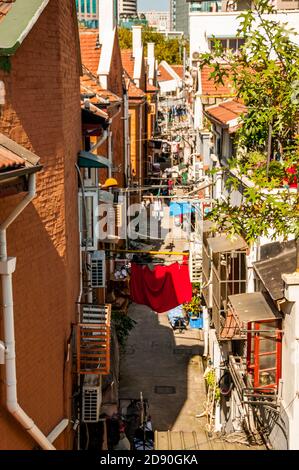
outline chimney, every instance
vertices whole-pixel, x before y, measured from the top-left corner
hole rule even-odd
[[[152,85],[154,84],[155,74],[155,43],[148,43],[147,46],[147,58],[148,72],[148,76],[149,84]]]
[[[148,61],[151,60],[155,60],[155,43],[147,43],[147,57]]]
[[[110,39],[113,29],[116,27],[116,16],[114,10],[114,2],[111,0],[98,0],[99,24],[99,41],[102,46],[106,38],[107,40],[107,35]]]
[[[138,54],[138,50],[139,52],[142,48],[142,26],[134,26],[132,27],[133,43],[133,58],[137,58],[136,57]]]

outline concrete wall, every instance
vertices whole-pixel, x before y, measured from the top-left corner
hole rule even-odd
[[[235,37],[240,23],[240,19],[237,19],[239,12],[220,12],[216,13],[190,13],[190,55],[191,61],[193,52],[199,52],[201,53],[209,51],[208,39],[214,35],[217,37]],[[276,15],[267,15],[271,19],[288,23],[290,28],[294,28],[298,33],[299,29],[299,11],[287,11],[285,12],[280,12]],[[293,40],[299,45],[299,37],[293,36]]]
[[[285,315],[283,325],[284,334],[282,340],[282,397],[280,418],[278,421],[271,434],[271,441],[276,449],[280,449],[299,450],[299,430],[298,426],[299,418],[299,398],[298,394],[299,386],[299,346],[298,342],[299,334],[299,274],[283,275],[285,283],[285,296],[288,301],[283,307],[283,311]]]
[[[71,362],[65,362],[68,340],[71,330],[71,322],[75,322],[76,302],[79,289],[78,226],[77,207],[77,178],[75,164],[81,143],[81,123],[78,52],[75,39],[76,15],[71,2],[51,0],[35,26],[11,60],[12,68],[10,73],[0,72],[0,80],[4,81],[6,89],[6,101],[0,121],[0,131],[40,156],[43,170],[37,177],[37,197],[8,230],[8,254],[17,258],[16,272],[13,276],[18,392],[20,404],[46,435],[65,417],[71,418]],[[36,444],[5,409],[4,367],[0,366],[0,449],[32,449]],[[0,221],[4,220],[23,195],[0,199]],[[73,435],[69,429],[55,444],[59,448],[70,448]],[[0,338],[3,339],[2,315],[0,313]]]

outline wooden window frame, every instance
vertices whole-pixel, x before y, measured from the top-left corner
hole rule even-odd
[[[273,319],[275,320],[259,320],[248,323],[247,344],[247,371],[252,375],[254,388],[261,389],[266,391],[270,389],[277,388],[281,377],[282,342],[281,325],[281,320]],[[271,370],[269,369],[260,369],[260,357],[264,357],[267,355],[275,355],[276,359],[276,367],[272,369],[276,371],[276,379],[275,383],[264,385],[260,384],[260,372],[264,370]],[[275,351],[264,351],[260,354],[260,346],[261,336],[259,332],[261,326],[266,324],[276,322],[275,335],[276,347]],[[251,356],[253,353],[253,361]],[[270,338],[273,338],[272,333]],[[252,345],[252,339],[253,341],[253,348]]]

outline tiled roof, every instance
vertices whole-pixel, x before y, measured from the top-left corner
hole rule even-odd
[[[0,133],[0,175],[7,172],[18,169],[25,168],[30,168],[38,165],[39,157],[19,144]]]
[[[180,78],[181,79],[185,78],[184,77],[183,74],[184,76],[184,69],[183,65],[171,65],[171,67],[174,71]]]
[[[173,80],[175,80],[174,79],[164,67],[161,63],[158,68],[158,72],[157,77],[158,82]]]
[[[212,78],[210,78],[210,74],[214,71],[213,67],[204,66],[201,71],[202,93],[203,96],[224,96],[226,97],[235,95],[232,83],[230,83],[229,79],[224,78],[225,85],[220,84],[216,84]]]
[[[0,0],[0,23],[3,18],[4,18],[11,8],[13,3],[15,2],[15,0],[9,1],[2,0],[1,2]]]
[[[233,132],[239,127],[240,123],[240,118],[242,114],[246,113],[247,108],[243,103],[236,99],[225,101],[218,105],[207,108],[205,112],[208,118],[214,119],[226,127],[229,127],[229,131]]]
[[[81,56],[82,60],[82,64],[94,74],[96,75],[98,69],[101,53],[101,49],[99,45],[98,39],[99,35],[98,30],[86,29],[80,29],[79,34],[80,38]]]
[[[159,90],[158,88],[153,85],[152,85],[147,82],[146,87],[146,92],[158,92]]]
[[[132,79],[134,78],[134,59],[132,53],[133,53],[132,49],[123,49],[125,50],[121,50],[121,55],[123,68]]]
[[[2,146],[0,146],[0,172],[4,171],[21,168],[21,167],[25,167],[25,163],[24,159],[20,157],[11,151],[6,148]]]
[[[124,70],[125,76],[126,87],[128,91],[128,94],[130,99],[134,98],[138,99],[143,98],[146,96],[144,92],[139,88],[136,85],[126,70]]]
[[[121,98],[109,90],[103,89],[99,84],[96,77],[91,74],[84,66],[84,75],[80,78],[80,82],[81,94],[88,94],[93,93],[97,96],[90,98],[91,103],[98,103],[100,102],[105,103],[108,99],[110,103],[115,102],[121,101]]]

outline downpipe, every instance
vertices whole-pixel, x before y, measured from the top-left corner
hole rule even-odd
[[[2,287],[3,314],[4,326],[5,359],[6,383],[6,405],[8,410],[13,416],[37,443],[43,450],[55,450],[55,448],[47,438],[35,424],[33,420],[28,416],[18,403],[17,394],[16,361],[15,341],[14,320],[13,291],[12,275],[15,270],[16,264],[16,257],[7,257],[7,246],[6,233],[7,229],[36,196],[36,174],[29,175],[28,193],[7,218],[0,226],[0,271]]]

